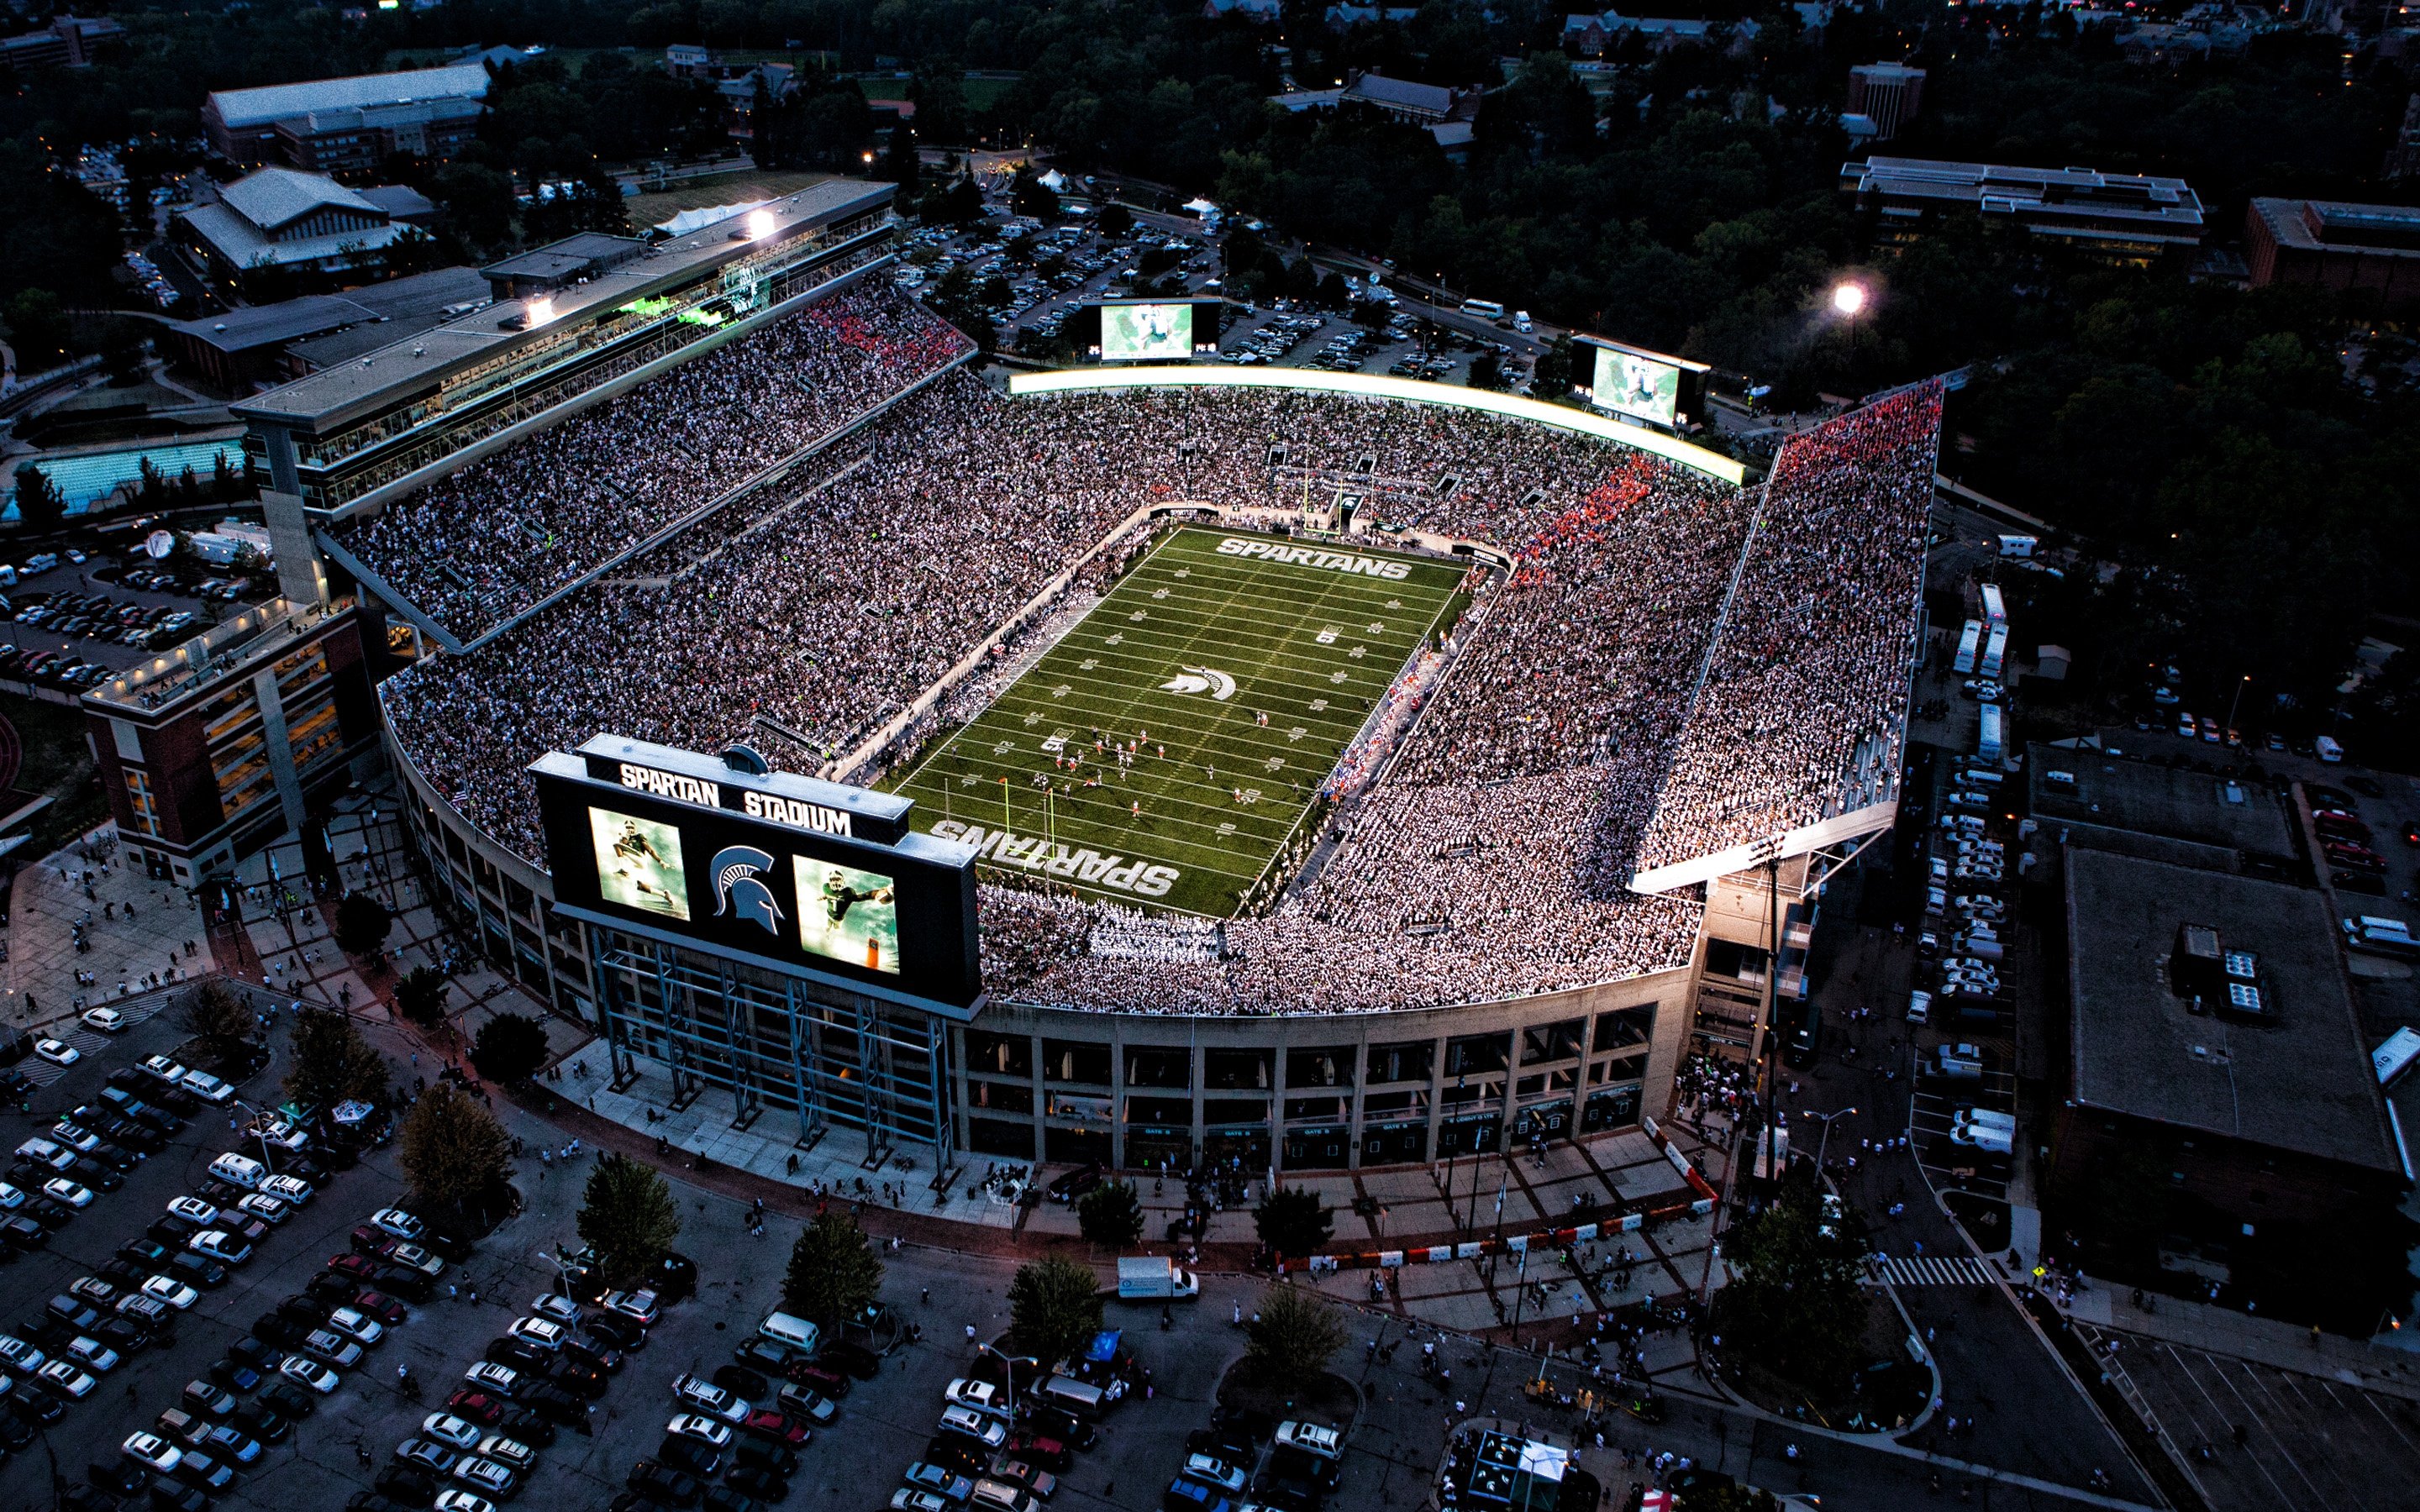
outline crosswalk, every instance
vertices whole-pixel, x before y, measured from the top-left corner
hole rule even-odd
[[[51,1026],[45,1032],[88,1057],[111,1043],[113,1037],[75,1020]],[[172,994],[163,990],[103,1006],[117,1006],[125,1015],[129,1027],[145,1021],[168,1006]],[[71,1069],[29,1055],[18,1067],[31,1086],[47,1087],[63,1076]]]
[[[1868,1271],[1869,1278],[1899,1286],[1924,1285],[1994,1285],[1999,1278],[1986,1262],[1973,1257],[1905,1257],[1876,1256],[1869,1258]]]

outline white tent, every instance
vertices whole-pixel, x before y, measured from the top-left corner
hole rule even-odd
[[[1039,176],[1037,181],[1040,185],[1055,193],[1066,190],[1069,180],[1055,168]]]
[[[771,201],[761,200],[740,204],[692,208],[679,212],[671,220],[657,227],[673,237],[683,236],[763,207]]]
[[[1215,203],[1203,198],[1198,197],[1186,203],[1183,208],[1198,217],[1207,216],[1218,213],[1219,208]]]

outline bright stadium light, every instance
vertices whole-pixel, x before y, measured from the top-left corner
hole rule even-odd
[[[1861,312],[1867,302],[1867,293],[1862,285],[1854,283],[1842,283],[1833,291],[1832,301],[1835,309],[1841,314],[1854,317]]]
[[[761,240],[769,238],[776,228],[776,217],[768,211],[757,210],[749,214],[747,225],[752,239]]]
[[[525,323],[528,328],[535,328],[551,321],[554,313],[552,297],[540,297],[530,301],[526,307]]]

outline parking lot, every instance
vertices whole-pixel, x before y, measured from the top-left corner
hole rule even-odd
[[[1001,327],[1001,348],[1014,350],[1026,332],[1045,340],[1056,338],[1072,310],[1089,298],[1122,297],[1140,281],[1181,276],[1187,295],[1219,293],[1217,247],[1202,236],[1140,223],[1127,235],[1109,239],[1078,225],[1051,226],[1016,217],[963,232],[933,227],[908,238],[909,263],[893,279],[909,292],[930,287],[954,265],[979,281],[997,276],[1008,284],[1011,299],[987,312]],[[1374,329],[1356,324],[1340,312],[1318,310],[1280,297],[1264,303],[1231,304],[1218,361],[1235,365],[1267,364],[1345,372],[1370,372],[1450,383],[1466,382],[1470,360],[1492,347],[1505,363],[1507,378],[1518,387],[1527,371],[1513,347],[1439,323],[1422,344],[1414,316],[1399,304],[1391,322]],[[1356,279],[1354,296],[1367,298],[1370,290]]]
[[[2420,1408],[2403,1397],[2133,1335],[2108,1333],[2097,1336],[2118,1346],[2107,1358],[2181,1453],[2185,1469],[2215,1512],[2304,1504],[2409,1509],[2420,1502]]]
[[[74,1484],[124,1463],[123,1442],[137,1432],[196,1434],[216,1428],[230,1480],[208,1495],[216,1507],[339,1507],[380,1482],[423,1506],[442,1488],[489,1494],[441,1474],[423,1484],[387,1474],[402,1445],[432,1467],[439,1452],[505,1465],[516,1500],[600,1507],[624,1489],[640,1461],[662,1457],[671,1420],[702,1409],[675,1396],[676,1377],[714,1378],[775,1306],[797,1221],[774,1218],[762,1238],[751,1235],[747,1205],[680,1184],[681,1251],[700,1259],[695,1296],[665,1305],[640,1345],[601,1376],[583,1434],[560,1412],[551,1444],[536,1425],[516,1428],[530,1448],[526,1466],[515,1465],[510,1444],[475,1452],[508,1424],[476,1422],[491,1409],[468,1400],[455,1412],[479,1432],[465,1449],[462,1426],[428,1422],[458,1390],[500,1396],[500,1384],[463,1379],[558,1284],[557,1245],[578,1248],[573,1217],[585,1164],[520,1162],[525,1210],[459,1257],[427,1257],[441,1267],[421,1302],[399,1279],[323,1277],[371,1214],[404,1199],[395,1145],[338,1173],[302,1208],[261,1227],[247,1257],[209,1287],[195,1265],[179,1272],[194,1292],[161,1297],[172,1331],[102,1368],[97,1359],[78,1366],[94,1383],[47,1425],[30,1421],[44,1398],[22,1394],[22,1442],[0,1465],[0,1501],[48,1506],[53,1473]],[[942,1250],[887,1251],[884,1297],[926,1335],[877,1361],[870,1379],[851,1380],[830,1423],[813,1427],[788,1474],[743,1484],[795,1506],[833,1497],[872,1508],[886,1505],[910,1465],[928,1460],[951,1381],[972,1374],[967,1327],[994,1341],[1006,1330],[1009,1262]],[[1102,1424],[1097,1445],[1071,1455],[1051,1504],[1155,1504],[1187,1457],[1187,1437],[1208,1427],[1214,1389],[1244,1341],[1226,1326],[1226,1302],[1176,1310],[1164,1333],[1156,1309],[1108,1304],[1139,1383]],[[52,1353],[35,1335],[74,1337],[40,1326],[48,1300],[108,1271],[124,1245],[183,1238],[192,1220],[168,1207],[206,1188],[212,1160],[239,1143],[217,1115],[277,1100],[282,1055],[218,1107],[203,1104],[184,1126],[7,1269],[20,1300],[0,1318],[0,1332]],[[49,1085],[28,1089],[34,1109],[11,1140],[47,1134],[62,1111],[98,1100],[109,1075],[174,1050],[183,1038],[173,1012],[142,1018],[116,1037],[79,1030],[80,1057]],[[284,1426],[262,1411],[288,1352],[338,1367],[328,1395],[290,1380],[284,1395],[315,1409]],[[391,1303],[318,1323],[353,1291],[395,1288]],[[546,1128],[499,1101],[509,1128],[534,1143]],[[399,1040],[384,1046],[406,1086],[418,1074]],[[736,1441],[715,1467],[721,1487],[738,1465]],[[418,1400],[405,1396],[398,1367],[417,1378]],[[782,1458],[752,1452],[755,1469]],[[782,1411],[770,1394],[751,1406]],[[512,1400],[532,1399],[525,1378]]]
[[[168,567],[138,553],[129,562],[111,554],[53,548],[55,563],[30,573],[19,566],[16,583],[0,588],[0,609],[10,622],[0,627],[0,676],[58,688],[82,689],[204,631],[234,605],[268,596],[247,579],[222,572]]]

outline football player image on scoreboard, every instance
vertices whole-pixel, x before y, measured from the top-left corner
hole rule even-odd
[[[801,945],[808,952],[867,969],[892,974],[899,973],[895,891],[892,878],[800,856],[794,858]]]
[[[599,888],[603,901],[687,921],[690,913],[679,831],[676,826],[592,808],[590,813]]]

